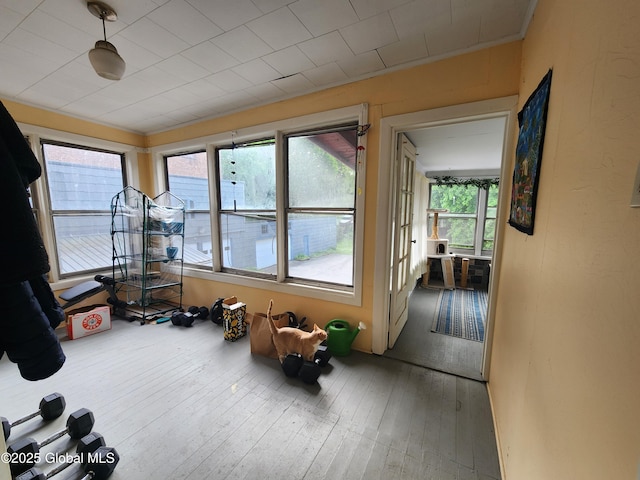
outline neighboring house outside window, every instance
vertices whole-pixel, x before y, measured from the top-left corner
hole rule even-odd
[[[205,151],[195,151],[179,154],[164,156],[165,163],[167,187],[170,192],[182,200],[185,204],[185,231],[183,260],[186,265],[212,267],[212,249],[209,190],[207,167],[207,155]]]
[[[59,277],[103,270],[112,266],[112,244],[110,235],[111,217],[111,200],[126,184],[123,153],[94,149],[41,139],[41,145],[49,197],[49,211],[55,242],[55,252],[48,252],[56,255]]]

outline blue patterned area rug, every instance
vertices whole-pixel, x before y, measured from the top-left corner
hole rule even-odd
[[[487,307],[487,291],[455,289],[453,290],[441,290],[431,330],[434,332],[480,342],[484,341],[484,329]]]

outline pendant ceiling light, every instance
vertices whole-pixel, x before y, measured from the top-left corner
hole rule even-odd
[[[89,51],[89,59],[94,69],[99,76],[111,80],[120,80],[125,70],[126,65],[123,59],[119,55],[115,46],[106,40],[106,32],[105,21],[114,22],[117,18],[117,13],[108,5],[99,1],[90,1],[86,4],[91,13],[102,20],[103,26],[104,40],[100,40],[95,43],[95,47]]]

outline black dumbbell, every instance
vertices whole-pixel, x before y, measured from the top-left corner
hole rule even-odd
[[[178,326],[182,326],[182,322],[185,315],[185,312],[181,311],[174,311],[171,315],[171,321],[173,325]]]
[[[299,370],[298,375],[304,383],[315,384],[321,373],[321,368],[327,365],[331,357],[331,355],[325,346],[321,345],[315,353],[313,362],[305,361]]]
[[[53,393],[42,398],[40,402],[38,411],[18,419],[10,423],[5,417],[0,417],[2,425],[5,440],[9,438],[12,427],[13,427],[26,422],[40,415],[44,421],[52,420],[59,417],[64,411],[66,404],[64,397],[59,393]]]
[[[172,313],[171,320],[174,325],[179,326],[191,327],[196,319],[200,318],[204,319],[208,318],[209,314],[209,309],[206,307],[198,307],[192,306],[185,312],[178,311]]]
[[[114,447],[99,446],[94,450],[83,454],[88,460],[82,463],[82,470],[86,473],[82,480],[99,480],[108,478],[114,471],[119,461],[119,456]],[[46,480],[61,472],[74,463],[65,463],[46,474],[37,468],[31,468],[22,474],[17,476],[15,480]]]
[[[39,443],[32,438],[28,437],[17,441],[11,444],[7,449],[7,453],[9,453],[11,458],[26,459],[21,463],[16,463],[12,462],[10,466],[14,475],[21,473],[33,466],[40,448],[51,443],[67,434],[73,439],[79,439],[91,433],[95,420],[92,412],[85,408],[83,408],[71,413],[67,420],[65,429],[60,431],[45,439]]]
[[[201,319],[206,320],[209,315],[209,308],[202,306],[200,307],[192,306],[188,308],[188,313],[192,315],[183,319],[183,326],[190,327],[196,319]]]
[[[96,432],[92,432],[81,438],[76,449],[76,453],[80,458],[80,462],[83,466],[91,458],[89,454],[94,454],[99,448],[106,445],[103,435]],[[56,467],[46,474],[38,468],[34,467],[29,469],[15,477],[15,480],[45,480],[61,472],[70,466],[77,463],[75,458]]]
[[[281,364],[283,371],[287,377],[297,377],[301,367],[304,363],[303,357],[299,354],[288,354],[285,358]]]

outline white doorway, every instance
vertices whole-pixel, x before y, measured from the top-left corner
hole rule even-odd
[[[394,344],[390,342],[391,324],[391,305],[395,302],[393,289],[390,280],[394,274],[393,260],[394,210],[394,187],[401,172],[395,165],[394,160],[402,132],[410,136],[415,132],[432,127],[451,125],[485,119],[504,118],[503,144],[500,171],[500,185],[508,185],[509,177],[507,170],[510,163],[507,153],[512,151],[512,140],[516,126],[516,116],[517,96],[503,98],[383,118],[381,122],[381,129],[379,179],[390,179],[380,183],[378,193],[378,208],[381,220],[377,226],[377,238],[381,240],[376,244],[376,264],[373,330],[373,353],[382,354]],[[498,284],[502,233],[504,229],[503,213],[508,206],[508,188],[501,188],[497,216],[495,242],[491,273],[489,280],[489,292],[496,291]],[[482,379],[488,379],[492,339],[492,321],[495,309],[494,295],[489,295],[487,314],[487,321],[481,366]],[[411,272],[416,279],[421,272]]]

